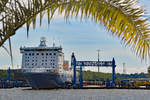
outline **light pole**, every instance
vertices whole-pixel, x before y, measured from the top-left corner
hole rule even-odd
[[[99,71],[99,54],[100,50],[97,50],[98,54],[98,73]]]
[[[125,62],[123,64],[123,74],[126,74]]]

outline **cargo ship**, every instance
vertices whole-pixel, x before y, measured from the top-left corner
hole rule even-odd
[[[48,47],[46,44],[46,38],[44,37],[42,37],[40,41],[40,45],[36,47],[20,47],[20,51],[22,54],[22,64],[21,68],[22,72],[28,83],[33,89],[44,89],[55,88],[59,88],[64,87],[66,82],[68,83],[72,83],[73,71],[71,67],[69,67],[69,61],[65,61],[64,58],[64,54],[61,46],[55,46],[55,44],[54,42],[52,47]]]

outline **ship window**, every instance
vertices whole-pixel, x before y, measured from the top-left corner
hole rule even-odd
[[[52,55],[52,53],[49,53],[49,55]]]
[[[48,55],[48,53],[45,54]]]
[[[47,65],[47,63],[44,64]]]
[[[44,60],[41,61],[44,62]]]
[[[31,56],[31,53],[29,53],[29,56]]]
[[[27,53],[24,54],[27,55]]]
[[[44,53],[40,54],[43,55],[44,55]]]
[[[42,64],[43,66],[43,63]]]
[[[33,62],[35,61],[33,60],[32,60]]]
[[[45,60],[46,62],[48,61],[46,60]]]
[[[36,61],[37,63],[37,60]]]
[[[34,63],[31,64],[34,65]]]
[[[34,56],[34,53],[32,53],[32,56]]]
[[[35,54],[38,55],[39,55],[39,53]]]
[[[56,53],[53,54],[56,55]]]

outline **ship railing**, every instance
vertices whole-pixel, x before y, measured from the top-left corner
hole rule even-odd
[[[57,70],[53,68],[22,68],[22,72],[56,72]]]

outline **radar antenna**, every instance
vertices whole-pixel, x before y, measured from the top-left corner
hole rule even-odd
[[[45,42],[46,42],[46,38],[45,37],[41,37],[40,40],[40,41]]]
[[[124,64],[123,62],[123,74],[126,74],[125,62]]]
[[[46,47],[46,38],[45,37],[41,37],[40,40],[40,45],[38,46],[42,47]]]

